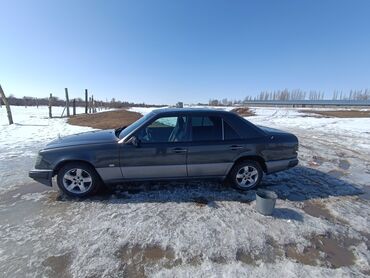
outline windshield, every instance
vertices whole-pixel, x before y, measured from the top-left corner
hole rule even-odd
[[[121,139],[125,137],[140,126],[150,118],[152,117],[154,113],[152,111],[144,116],[127,127],[120,132],[119,137]]]

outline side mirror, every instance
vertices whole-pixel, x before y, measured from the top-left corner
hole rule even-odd
[[[136,136],[132,136],[129,142],[136,147],[139,147],[140,145],[140,141]]]

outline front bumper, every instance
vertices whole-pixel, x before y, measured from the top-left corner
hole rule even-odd
[[[297,158],[293,158],[295,159],[289,159],[272,161],[268,161],[266,162],[267,174],[285,170],[293,167],[297,165],[299,162]]]
[[[29,172],[29,177],[43,184],[51,187],[52,186],[52,182],[53,170],[45,169],[34,169]]]

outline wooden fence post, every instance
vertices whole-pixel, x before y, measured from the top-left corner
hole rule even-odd
[[[75,117],[76,113],[76,99],[73,99],[73,114]]]
[[[52,118],[52,93],[50,93],[49,102],[49,108],[48,106],[49,110],[49,118]]]
[[[11,111],[10,106],[3,90],[0,84],[0,93],[1,99],[2,99],[5,106],[6,106],[7,113],[9,124],[9,125],[13,124],[13,120]]]
[[[91,98],[92,102],[91,100],[92,109],[92,113],[95,113],[95,109],[94,100],[93,94]]]
[[[91,113],[92,106],[91,103],[91,97],[89,97],[89,113]]]
[[[89,90],[85,89],[85,114],[89,113],[88,112],[88,91]]]
[[[65,87],[66,102],[67,113],[67,117],[68,117],[70,116],[69,103],[68,89],[66,88]]]

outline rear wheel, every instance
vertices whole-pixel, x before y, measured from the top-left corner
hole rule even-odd
[[[101,185],[101,181],[99,177],[94,168],[87,164],[78,162],[73,162],[65,165],[58,171],[57,180],[58,187],[66,194],[73,197],[85,197],[96,193]]]
[[[247,160],[235,165],[232,169],[229,177],[232,184],[235,187],[242,190],[248,190],[257,187],[262,179],[263,173],[262,169],[259,163],[255,161]]]

